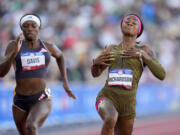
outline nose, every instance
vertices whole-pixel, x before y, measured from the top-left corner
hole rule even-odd
[[[29,25],[28,30],[33,30],[33,28],[34,27],[30,26]]]

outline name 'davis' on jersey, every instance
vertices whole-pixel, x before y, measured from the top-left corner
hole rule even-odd
[[[130,82],[132,81],[132,78],[130,77],[110,77],[109,80],[111,82],[117,81]]]
[[[39,63],[40,62],[39,58],[30,58],[32,59],[27,59],[27,64],[33,64],[31,63],[35,64],[33,63]]]

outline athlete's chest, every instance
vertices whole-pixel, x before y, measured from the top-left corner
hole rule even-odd
[[[122,48],[118,46],[119,47],[115,47],[110,51],[113,52],[115,57],[115,61],[111,63],[110,68],[110,69],[117,68],[117,67],[120,68],[126,68],[134,70],[138,68],[141,68],[142,64],[140,60],[141,59],[130,57],[124,56],[120,53],[124,50]]]
[[[50,60],[50,56],[47,49],[42,47],[40,48],[35,49],[31,49],[24,47],[23,46],[20,50],[18,58],[18,60],[21,64],[22,68],[23,71],[32,70],[34,70],[39,69],[44,67],[48,64]]]
[[[25,70],[32,70],[40,68],[45,66],[45,55],[41,52],[26,52],[24,53],[20,53],[20,60],[22,65],[22,69]]]

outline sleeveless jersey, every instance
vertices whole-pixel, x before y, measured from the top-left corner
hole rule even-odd
[[[40,44],[39,48],[29,48],[22,40],[21,45],[21,46],[20,50],[17,55],[15,59],[16,64],[15,67],[15,76],[16,80],[18,80],[24,78],[42,78],[46,77],[47,71],[47,67],[50,61],[50,54],[42,41],[40,39]]]

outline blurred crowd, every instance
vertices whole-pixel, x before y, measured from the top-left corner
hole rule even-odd
[[[96,57],[105,46],[112,44],[117,44],[121,42],[122,36],[120,26],[120,22],[123,16],[129,13],[136,13],[141,16],[145,27],[143,35],[136,40],[141,42],[142,44],[146,44],[152,46],[157,58],[165,68],[167,73],[166,83],[177,84],[180,80],[179,78],[180,74],[180,59],[179,61],[180,55],[180,0],[102,0],[0,0],[0,58],[4,55],[5,50],[9,41],[15,39],[21,31],[19,25],[19,20],[22,15],[26,13],[33,12],[39,15],[42,20],[42,28],[40,34],[41,39],[55,44],[62,50],[65,57],[69,81],[79,83],[98,83],[104,81],[106,77],[105,73],[98,79],[93,79],[90,72],[90,68],[92,63],[92,59]],[[48,81],[57,81],[61,80],[61,77],[54,59],[52,58],[51,64],[48,71]],[[146,68],[145,72],[141,80],[142,83],[153,81],[157,81]],[[14,72],[12,68],[9,74],[0,81],[12,81],[14,78]]]

